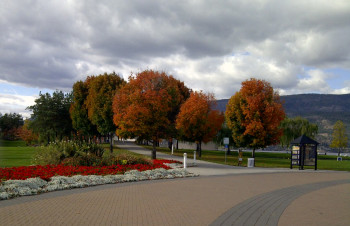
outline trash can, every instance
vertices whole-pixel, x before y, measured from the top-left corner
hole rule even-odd
[[[248,162],[247,167],[254,167],[254,158],[248,158]]]

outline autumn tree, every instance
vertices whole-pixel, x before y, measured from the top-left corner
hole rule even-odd
[[[280,127],[283,131],[283,135],[280,138],[280,142],[281,146],[285,146],[287,147],[289,146],[291,141],[302,135],[305,135],[309,137],[313,138],[317,135],[318,131],[318,127],[317,124],[310,123],[307,119],[306,119],[299,116],[294,118],[289,118],[287,117],[281,122]]]
[[[332,138],[332,142],[330,146],[333,148],[337,148],[338,150],[338,156],[340,156],[340,153],[341,149],[346,148],[348,144],[348,138],[346,132],[346,127],[342,121],[340,120],[338,120],[334,125],[333,129]]]
[[[89,84],[94,77],[89,77],[83,82],[84,81],[79,81],[75,83],[74,82],[72,94],[73,94],[73,99],[72,103],[70,107],[70,116],[72,120],[72,125],[79,135],[81,139],[82,137],[89,138],[95,135],[98,135],[97,127],[94,125],[92,123],[88,117],[88,109],[86,105],[87,95],[88,97],[89,92],[88,88]]]
[[[110,150],[112,153],[113,149],[112,142],[113,134],[117,128],[113,122],[113,112],[112,108],[113,98],[118,90],[125,84],[125,80],[114,72],[110,74],[105,73],[102,75],[97,76],[93,78],[87,78],[91,80],[88,84],[88,94],[85,102],[88,112],[88,117],[91,122],[97,127],[98,132],[104,135],[108,135],[110,138]]]
[[[118,91],[114,98],[113,106],[114,116],[114,122],[117,127],[117,134],[128,134],[152,141],[153,145],[152,155],[152,159],[156,159],[156,145],[160,138],[169,138],[173,136],[175,132],[175,119],[182,103],[188,98],[190,91],[183,83],[173,77],[168,75],[164,72],[160,72],[151,70],[147,70],[129,77],[129,82],[122,88]]]
[[[176,120],[176,127],[189,141],[193,141],[197,143],[197,150],[200,158],[201,156],[201,146],[202,142],[206,143],[213,139],[213,138],[217,133],[219,131],[224,120],[224,116],[217,110],[213,110],[212,106],[217,102],[212,94],[206,94],[202,92],[193,92],[185,103],[181,106],[179,114]]]
[[[269,145],[277,144],[282,133],[282,129],[278,127],[285,116],[285,113],[278,93],[274,91],[270,84],[265,81],[252,78],[243,82],[240,91],[230,98],[229,102],[228,102],[225,114],[227,125],[232,131],[234,140],[237,146],[242,147],[248,147],[253,149],[252,156],[254,159],[255,155],[255,150],[259,148],[264,148]]]
[[[31,116],[32,121],[29,127],[42,138],[45,137],[47,138],[47,142],[50,142],[52,138],[61,139],[65,136],[70,136],[72,131],[72,122],[70,117],[69,110],[72,101],[72,97],[71,93],[66,93],[66,94],[61,91],[55,91],[52,95],[48,93],[42,94],[40,91],[39,96],[35,101],[35,105],[30,106],[27,108],[33,112]]]
[[[39,136],[30,129],[30,125],[31,121],[28,119],[24,121],[24,125],[21,128],[19,134],[20,138],[25,141],[26,145],[30,145],[34,142],[38,141]]]

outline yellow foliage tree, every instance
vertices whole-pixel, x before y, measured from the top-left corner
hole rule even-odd
[[[330,146],[334,148],[338,148],[338,156],[340,156],[340,153],[341,149],[346,148],[348,144],[348,139],[346,133],[346,127],[342,121],[340,120],[338,120],[335,124],[333,128],[333,132],[332,137],[333,137],[332,142]]]

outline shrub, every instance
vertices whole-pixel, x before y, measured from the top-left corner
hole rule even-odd
[[[60,163],[62,157],[62,153],[56,147],[52,145],[47,145],[49,146],[41,146],[37,148],[35,153],[34,154],[33,159],[33,163],[37,165],[41,165],[58,164]]]
[[[93,154],[86,154],[88,155],[73,157],[65,158],[61,163],[62,165],[69,166],[102,166],[102,158]]]
[[[34,155],[33,159],[33,163],[38,165],[57,164],[61,164],[65,159],[65,164],[72,165],[82,165],[87,166],[100,165],[102,161],[102,156],[104,152],[103,146],[96,144],[90,144],[81,142],[69,141],[63,141],[59,142],[51,143],[48,145],[39,147]]]
[[[62,165],[67,166],[79,166],[81,160],[80,157],[68,157],[70,158],[65,158],[61,163]]]
[[[91,144],[86,143],[82,143],[81,146],[81,151],[85,152],[86,154],[90,153],[89,154],[97,155],[95,156],[102,157],[103,155],[105,150],[102,145],[94,143],[89,143]]]
[[[135,164],[142,164],[151,165],[152,163],[152,162],[144,158],[135,156],[133,155],[123,153],[118,155],[113,158],[114,164],[119,164],[123,165],[128,164],[134,165]]]
[[[52,165],[62,164],[66,166],[101,166],[124,165],[134,165],[139,164],[148,165],[152,165],[152,161],[148,160],[144,158],[124,153],[115,155],[107,153],[104,155],[104,150],[103,146],[94,143],[92,144],[76,141],[63,141],[61,142],[51,143],[48,145],[39,147],[34,155],[33,163],[37,165],[47,165],[54,164]]]

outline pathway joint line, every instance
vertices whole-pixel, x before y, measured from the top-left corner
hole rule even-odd
[[[333,181],[329,181],[293,186],[258,195],[238,204],[227,211],[210,224],[212,226],[232,225],[236,226],[240,225],[269,225],[267,226],[277,225],[280,217],[284,211],[294,200],[307,193],[328,187],[348,183],[350,183],[350,180],[337,180]]]

